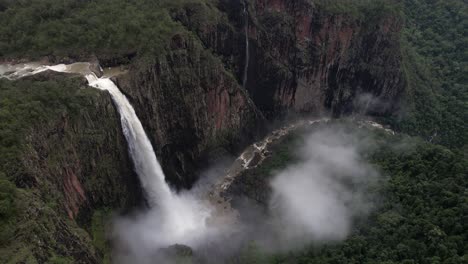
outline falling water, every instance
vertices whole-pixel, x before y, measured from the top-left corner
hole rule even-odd
[[[248,71],[250,55],[249,46],[249,38],[248,34],[249,20],[247,6],[247,4],[244,0],[243,3],[243,12],[245,19],[245,27],[244,25],[245,31],[245,47],[246,45],[245,54],[245,62],[243,76],[243,86],[245,89],[247,81],[248,77]]]
[[[135,170],[139,177],[143,188],[146,193],[148,201],[152,207],[157,204],[161,206],[168,205],[173,199],[171,191],[165,181],[164,174],[160,165],[157,160],[156,156],[150,141],[147,136],[142,125],[129,101],[113,82],[108,78],[98,78],[93,73],[86,76],[90,86],[102,90],[108,91],[116,105],[121,119],[121,124],[124,135],[128,143],[128,148],[135,167]]]
[[[90,86],[102,90],[108,91],[116,105],[121,118],[121,124],[135,168],[150,205],[151,209],[146,216],[131,224],[126,223],[123,228],[118,228],[127,239],[131,236],[136,237],[136,242],[129,247],[138,252],[140,243],[149,244],[156,247],[164,247],[176,243],[183,243],[191,245],[207,234],[206,220],[211,216],[211,210],[197,199],[191,196],[178,195],[172,192],[165,181],[165,177],[152,146],[134,109],[126,97],[109,78],[97,78],[95,74],[86,74]],[[131,234],[127,233],[131,229]]]

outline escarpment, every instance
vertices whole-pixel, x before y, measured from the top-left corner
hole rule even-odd
[[[347,14],[333,11],[311,1],[265,0],[221,0],[204,2],[190,1],[168,8],[171,22],[162,43],[146,43],[147,53],[134,51],[130,47],[125,55],[93,54],[102,66],[114,66],[125,63],[129,70],[112,79],[132,104],[152,144],[169,182],[177,188],[190,188],[207,164],[207,156],[220,150],[236,154],[263,134],[265,122],[280,119],[289,114],[310,115],[331,114],[336,117],[356,113],[387,116],[397,111],[404,86],[400,54],[399,36],[402,25],[398,16],[391,13],[370,12],[372,16]],[[88,88],[84,79],[45,74],[14,82],[28,93],[26,86],[52,89],[53,93],[29,99],[43,103],[46,115],[40,121],[27,124],[24,148],[12,167],[0,167],[18,190],[18,206],[20,212],[15,219],[23,224],[14,231],[15,242],[8,246],[16,253],[26,247],[18,262],[31,257],[42,263],[56,256],[70,256],[77,263],[101,263],[110,253],[103,237],[102,219],[106,212],[137,205],[142,199],[137,178],[132,169],[117,113],[108,94]],[[245,193],[256,189],[256,182],[248,186],[235,182],[233,190]],[[90,56],[63,59],[58,55],[49,61],[73,62]],[[33,116],[38,110],[34,108],[28,113]]]
[[[397,111],[404,84],[401,67],[399,36],[402,23],[397,15],[386,11],[357,15],[335,12],[313,1],[289,1],[281,0],[233,1],[222,0],[213,2],[191,1],[167,8],[172,19],[182,25],[166,36],[166,44],[158,45],[158,51],[142,52],[126,56],[130,70],[114,79],[121,90],[129,97],[149,136],[170,182],[177,187],[190,187],[205,164],[204,160],[213,150],[224,149],[230,152],[238,152],[261,133],[265,118],[270,121],[282,118],[289,114],[314,115],[331,114],[336,117],[355,113],[388,116]],[[101,64],[107,66],[121,63],[120,57],[114,59],[97,54],[91,57],[100,59]],[[250,56],[246,56],[247,39]]]
[[[174,18],[196,32],[204,44],[222,57],[224,61],[236,75],[238,80],[242,79],[243,65],[248,64],[248,80],[245,86],[256,105],[268,119],[275,119],[287,113],[332,113],[335,117],[356,112],[375,115],[390,115],[398,109],[400,97],[404,89],[404,81],[401,67],[400,44],[399,39],[403,20],[396,14],[377,9],[361,16],[335,12],[322,5],[309,1],[258,0],[244,2],[248,7],[248,23],[243,22],[243,1],[220,1],[218,7],[222,14],[211,23],[192,23],[201,13],[211,9],[203,4],[189,4],[181,11],[174,12]],[[245,45],[243,36],[246,25],[250,44],[249,61],[245,61]]]
[[[264,117],[270,120],[280,119],[289,114],[311,115],[330,114],[336,117],[355,113],[388,116],[397,112],[404,85],[401,67],[399,36],[402,23],[396,14],[382,12],[372,16],[358,16],[330,11],[323,6],[306,1],[220,1],[215,3],[189,2],[170,10],[171,17],[185,26],[185,30],[172,35],[167,48],[151,59],[131,64],[129,73],[116,78],[117,84],[131,100],[158,154],[169,181],[177,186],[190,186],[197,177],[197,172],[203,165],[202,159],[213,149],[222,148],[235,153],[260,134]],[[245,31],[248,35],[250,56],[246,56],[246,44]],[[243,88],[244,71],[247,63],[247,80]]]

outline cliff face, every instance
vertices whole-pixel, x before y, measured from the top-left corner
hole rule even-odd
[[[137,177],[132,171],[132,165],[127,153],[126,143],[121,131],[120,120],[108,94],[87,87],[87,82],[81,77],[72,78],[46,73],[20,81],[0,83],[4,100],[20,100],[25,97],[25,101],[18,101],[16,107],[9,111],[18,111],[16,117],[23,123],[18,126],[7,123],[6,131],[22,127],[18,133],[21,142],[17,156],[9,160],[0,168],[16,186],[14,205],[16,213],[9,219],[15,223],[10,229],[12,237],[2,232],[2,245],[4,249],[0,262],[5,263],[45,263],[49,261],[69,260],[73,259],[75,263],[102,263],[104,256],[108,251],[104,242],[104,223],[97,215],[111,208],[123,209],[135,206],[141,201],[141,192]],[[5,87],[13,85],[12,93],[6,92]],[[29,121],[30,115],[31,108],[35,117]],[[9,108],[2,108],[8,114]]]
[[[248,62],[248,78],[246,87],[258,108],[269,118],[273,119],[288,112],[303,113],[322,113],[331,112],[336,116],[357,112],[378,115],[391,114],[398,106],[398,101],[404,86],[401,67],[399,36],[402,25],[401,21],[397,16],[390,13],[374,14],[361,17],[333,12],[309,1],[259,0],[246,2],[248,14],[249,59],[246,63],[244,32],[246,18],[241,1],[220,1],[218,8],[225,13],[224,19],[219,19],[213,24],[193,25],[193,21],[203,9],[198,5],[185,5],[185,11],[174,12],[174,17],[196,33],[206,45],[224,58],[224,62],[231,67],[241,81],[243,66]]]
[[[248,88],[256,102],[267,112],[280,112],[291,109],[297,112],[323,112],[329,110],[336,116],[362,110],[378,114],[391,113],[403,87],[400,65],[398,33],[401,27],[400,23],[393,17],[385,17],[370,21],[360,21],[349,16],[328,13],[304,1],[257,1],[254,6],[255,23],[249,34],[253,41],[252,65],[249,72],[251,76],[260,76],[260,78],[251,78],[248,84]],[[370,97],[373,103],[368,106],[362,104],[367,104],[365,97]],[[265,101],[265,93],[270,100]]]
[[[134,65],[128,74],[116,78],[116,82],[120,89],[128,95],[152,142],[169,181],[179,187],[183,186],[188,187],[194,182],[197,170],[203,167],[203,160],[209,153],[220,149],[235,150],[251,141],[258,133],[258,128],[264,119],[249,97],[246,91],[241,88],[234,77],[225,69],[221,61],[214,57],[211,53],[204,49],[194,37],[186,33],[181,33],[173,36],[169,50],[163,55],[148,63]]]
[[[245,1],[220,0],[216,1],[192,1],[170,10],[171,18],[184,25],[169,34],[168,45],[152,54],[129,54],[123,61],[131,61],[129,72],[113,79],[131,101],[152,143],[169,182],[178,187],[190,187],[209,156],[224,150],[237,152],[261,134],[265,119],[274,120],[289,114],[316,114],[331,113],[335,116],[357,113],[388,116],[398,108],[399,98],[404,86],[401,70],[399,35],[401,24],[398,18],[390,13],[366,16],[357,16],[331,11],[310,1],[267,0]],[[108,95],[85,87],[86,81],[74,79],[71,85],[61,77],[56,81],[54,76],[35,76],[31,86],[37,85],[55,90],[55,94],[30,99],[34,102],[47,99],[47,115],[42,122],[32,122],[24,135],[24,146],[15,166],[0,165],[8,179],[18,187],[16,207],[20,213],[12,218],[22,224],[15,229],[6,251],[15,255],[1,253],[0,262],[20,262],[30,258],[42,264],[55,256],[71,256],[78,263],[100,263],[107,251],[102,238],[103,231],[96,227],[96,220],[106,208],[122,208],[139,203],[141,192],[126,150],[127,145],[122,135],[119,118]],[[103,65],[121,64],[123,60],[96,55]],[[246,56],[245,30],[248,35],[250,56]],[[247,65],[247,82],[242,86],[245,66]],[[61,97],[63,89],[71,89],[72,93]],[[239,188],[251,190],[241,184]]]
[[[203,167],[204,156],[214,149],[237,150],[256,137],[264,116],[272,121],[289,113],[304,114],[331,114],[338,116],[354,113],[380,115],[392,114],[398,107],[399,98],[404,86],[400,65],[399,32],[401,28],[401,20],[391,14],[355,16],[333,12],[306,0],[296,1],[277,0],[237,1],[222,0],[216,3],[190,2],[169,10],[172,17],[187,29],[173,35],[168,48],[145,62],[133,63],[129,73],[116,79],[118,86],[128,95],[148,133],[170,182],[178,186],[189,186],[195,180],[197,170]],[[247,82],[242,88],[244,68],[248,62]],[[246,56],[246,30],[248,34],[250,56]]]

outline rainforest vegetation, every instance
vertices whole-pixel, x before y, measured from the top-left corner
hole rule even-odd
[[[402,36],[404,67],[408,87],[407,104],[408,115],[400,122],[396,120],[398,126],[405,132],[414,135],[419,135],[432,142],[455,148],[466,149],[468,134],[467,124],[468,114],[468,85],[467,81],[468,71],[468,58],[467,54],[468,34],[466,29],[468,25],[468,7],[465,1],[412,1],[408,0],[403,3],[406,23]]]
[[[314,244],[299,253],[276,255],[267,254],[254,245],[250,245],[235,263],[392,263],[464,263],[467,259],[467,246],[468,241],[466,220],[467,214],[467,187],[466,176],[468,172],[468,161],[463,153],[407,136],[392,136],[382,131],[364,132],[355,125],[347,124],[347,133],[357,135],[372,141],[373,147],[364,154],[370,162],[380,169],[383,176],[378,183],[368,187],[369,191],[377,195],[375,211],[363,222],[359,221],[351,236],[343,243]],[[249,171],[245,178],[253,180],[271,176],[277,171],[297,161],[296,150],[298,145],[303,144],[303,135],[308,132],[302,131],[289,136],[272,151],[273,155],[260,167]],[[344,124],[340,122],[332,125],[339,129]],[[256,191],[246,187],[246,192],[252,194]],[[251,186],[247,181],[247,186]]]

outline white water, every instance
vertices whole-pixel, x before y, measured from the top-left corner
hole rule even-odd
[[[86,75],[90,86],[107,91],[111,94],[121,117],[121,124],[135,168],[152,210],[135,222],[123,221],[123,227],[119,229],[125,239],[133,238],[135,242],[128,246],[134,251],[139,251],[138,247],[144,244],[156,247],[163,247],[178,243],[195,244],[206,232],[206,222],[210,215],[210,211],[208,207],[201,203],[193,196],[178,195],[172,192],[165,181],[165,176],[157,159],[151,143],[146,134],[141,123],[127,98],[109,78],[96,78],[95,74]]]
[[[97,78],[93,73],[86,76],[90,86],[102,90],[108,91],[116,105],[121,119],[121,124],[123,132],[128,144],[128,149],[134,164],[136,173],[138,174],[141,184],[147,195],[147,199],[151,206],[159,205],[164,207],[169,205],[174,198],[172,193],[169,187],[166,183],[164,174],[156,156],[150,141],[147,136],[141,123],[137,116],[133,107],[125,96],[109,78]]]
[[[245,18],[245,41],[246,45],[245,56],[245,62],[243,76],[243,86],[245,89],[248,78],[248,70],[250,57],[249,44],[248,28],[249,24],[248,21],[249,21],[247,9],[247,5],[245,1],[243,3],[243,11]]]
[[[7,64],[0,65],[0,77],[11,79],[17,79],[33,75],[49,70],[60,72],[66,71],[66,65],[62,64],[52,66],[42,65],[33,62],[31,63],[26,63],[13,65]]]

